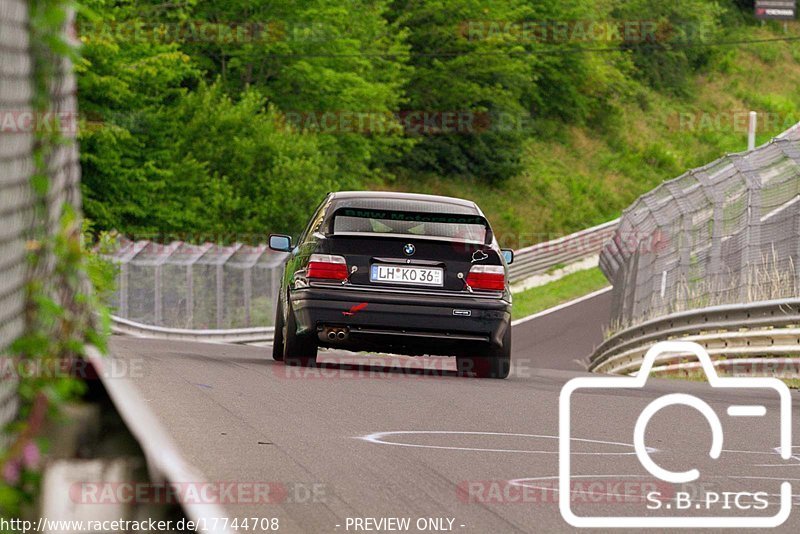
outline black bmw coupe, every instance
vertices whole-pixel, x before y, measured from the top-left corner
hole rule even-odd
[[[273,358],[291,365],[315,366],[318,347],[412,355],[435,355],[456,356],[459,374],[481,377],[504,378],[509,375],[511,340],[511,296],[508,285],[508,266],[513,260],[513,251],[500,249],[485,216],[474,202],[449,197],[388,192],[331,192],[321,203],[296,244],[287,235],[270,235],[269,247],[289,253],[276,313]]]

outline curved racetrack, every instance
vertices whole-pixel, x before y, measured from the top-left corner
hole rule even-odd
[[[322,369],[313,372],[288,368],[271,360],[268,348],[115,338],[110,346],[114,357],[124,360],[136,388],[170,433],[184,456],[212,482],[270,483],[272,502],[252,504],[245,494],[223,505],[232,517],[278,517],[281,532],[356,532],[354,518],[410,518],[410,532],[436,524],[427,518],[439,518],[445,528],[469,533],[572,531],[559,514],[555,478],[558,474],[558,399],[560,388],[570,378],[585,374],[579,362],[600,342],[611,294],[604,293],[515,325],[513,333],[514,367],[508,380],[480,380],[455,377],[451,359],[372,358],[376,365],[362,365],[346,355],[325,352]],[[655,380],[644,390],[579,393],[573,401],[574,468],[586,485],[573,486],[576,510],[583,515],[623,514],[631,509],[620,494],[639,495],[652,478],[637,467],[632,447],[632,429],[639,412],[654,396],[672,391],[699,392],[721,413],[733,399],[698,383]],[[800,460],[782,461],[772,450],[777,444],[776,398],[754,394],[746,400],[768,405],[767,416],[747,421],[722,420],[726,429],[722,468],[708,460],[709,430],[703,418],[670,407],[651,421],[646,443],[658,451],[660,465],[677,470],[697,466],[709,477],[711,489],[758,489],[777,494],[778,479],[800,479]],[[780,531],[796,531],[800,522],[793,515]],[[445,371],[422,373],[408,370],[423,365]],[[362,526],[389,532],[389,526],[363,522]],[[396,370],[383,367],[387,360]]]

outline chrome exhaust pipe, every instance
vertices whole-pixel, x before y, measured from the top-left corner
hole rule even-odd
[[[341,342],[347,340],[349,336],[349,332],[348,328],[321,326],[318,329],[318,336],[321,342]]]

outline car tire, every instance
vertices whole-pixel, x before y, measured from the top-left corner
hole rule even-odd
[[[316,365],[317,347],[316,339],[308,335],[301,335],[297,334],[297,327],[294,313],[289,301],[286,314],[283,344],[284,349],[283,356],[285,365],[296,366],[311,367]]]
[[[511,325],[508,324],[503,338],[503,342],[502,346],[491,345],[485,353],[477,356],[471,355],[457,356],[457,365],[458,373],[463,376],[471,376],[479,378],[486,378],[503,379],[507,378],[510,372],[511,336]]]
[[[273,339],[272,352],[272,358],[276,361],[284,361],[284,327],[283,308],[282,297],[279,297],[278,300],[275,318]]]

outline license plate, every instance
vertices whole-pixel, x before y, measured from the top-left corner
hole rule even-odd
[[[371,273],[370,278],[372,282],[407,284],[431,286],[443,286],[443,268],[434,268],[411,266],[400,266],[380,264],[374,264],[371,268]]]

